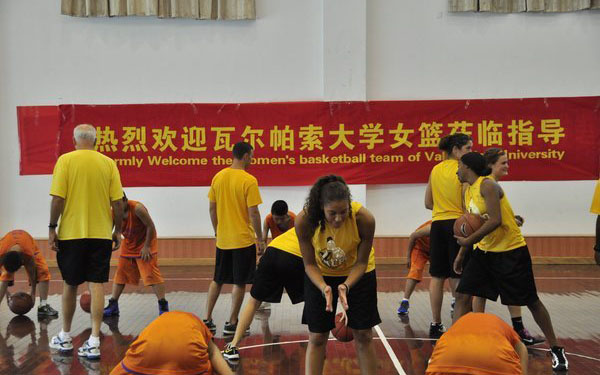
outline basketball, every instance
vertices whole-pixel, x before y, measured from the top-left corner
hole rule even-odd
[[[90,291],[86,291],[81,294],[80,299],[80,306],[82,310],[88,313],[90,313],[91,305],[91,296],[89,292]]]
[[[341,321],[343,315],[342,311],[336,315],[335,320],[335,327],[332,331],[333,336],[339,341],[344,342],[348,342],[353,340],[353,335],[352,330]]]
[[[14,313],[18,315],[22,315],[27,313],[34,307],[34,302],[32,298],[29,294],[22,292],[18,292],[11,295],[8,303],[10,310]]]
[[[467,213],[460,217],[455,221],[453,229],[455,235],[462,237],[467,237],[476,231],[482,226],[484,222],[483,218],[479,215]]]

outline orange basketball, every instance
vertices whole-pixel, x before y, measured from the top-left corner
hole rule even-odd
[[[335,327],[332,331],[333,336],[339,341],[344,342],[348,342],[353,340],[353,335],[352,330],[341,321],[343,315],[342,311],[336,315],[335,320]]]
[[[467,213],[460,217],[455,221],[453,229],[455,235],[462,237],[467,237],[476,231],[482,226],[484,222],[483,218],[479,215]]]
[[[32,298],[29,294],[22,292],[18,292],[11,295],[8,302],[9,307],[12,312],[18,315],[22,315],[27,313],[34,307],[34,302]]]
[[[82,310],[88,313],[90,313],[91,305],[91,296],[89,292],[90,291],[86,291],[81,294],[80,299],[80,306]]]

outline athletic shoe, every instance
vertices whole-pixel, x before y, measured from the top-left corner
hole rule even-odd
[[[105,317],[113,316],[117,316],[121,313],[119,311],[118,300],[110,299],[109,299],[107,307],[104,308],[103,315]]]
[[[49,305],[45,304],[46,305],[40,306],[38,308],[38,312],[37,310],[38,317],[54,317],[58,316],[58,312]]]
[[[166,312],[169,312],[169,308],[168,301],[164,300],[160,300],[158,301],[159,307],[159,315],[161,315]]]
[[[557,346],[553,346],[550,351],[552,358],[552,366],[553,370],[558,371],[564,371],[568,370],[568,361],[565,354],[564,348]]]
[[[66,340],[61,340],[59,335],[52,337],[49,343],[49,347],[53,349],[55,349],[61,352],[67,352],[73,350],[72,339],[70,338]]]
[[[89,340],[86,340],[83,345],[83,346],[78,349],[78,356],[82,357],[86,357],[88,359],[99,359],[100,357],[100,350],[99,346],[92,346],[89,344]]]
[[[402,300],[397,312],[398,315],[408,315],[409,309],[409,301],[405,299],[406,300]]]
[[[229,343],[222,352],[223,356],[226,360],[232,361],[235,360],[239,360],[239,351],[237,347],[233,346]]]
[[[213,322],[212,319],[208,320],[209,319],[204,319],[203,321],[204,323],[211,332],[212,333],[214,334],[216,331],[216,326]]]
[[[528,346],[533,345],[544,342],[546,340],[541,338],[536,338],[531,335],[526,328],[522,328],[524,329],[517,331],[518,334],[521,340],[524,344]]]
[[[223,329],[223,334],[226,335],[231,335],[235,334],[237,327],[237,323],[235,324],[231,324],[228,322],[226,322]],[[248,334],[250,330],[250,327],[248,327],[245,332],[245,334]]]
[[[442,335],[446,330],[443,324],[441,323],[431,323],[430,326],[429,334],[430,338],[434,338],[437,339],[441,337]]]
[[[451,305],[450,313],[451,317],[452,319],[453,317],[455,306],[455,298],[452,298]]]

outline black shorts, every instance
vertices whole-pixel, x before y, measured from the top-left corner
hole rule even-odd
[[[214,276],[213,280],[219,284],[234,284],[239,285],[250,284],[253,282],[256,265],[256,245],[254,244],[245,248],[235,249],[222,249],[216,248],[216,260]]]
[[[294,304],[304,301],[304,267],[302,258],[276,248],[268,247],[261,258],[256,271],[253,285],[250,292],[251,296],[259,301],[274,303],[280,303],[284,287],[293,305]]]
[[[471,254],[470,258],[463,271],[460,283],[457,288],[457,292],[481,297],[495,301],[500,295],[502,304],[506,305],[525,306],[536,302],[538,298],[532,267],[531,258],[526,245],[516,249],[504,252],[485,252],[475,248]]]
[[[347,296],[349,308],[347,311],[348,321],[348,327],[359,330],[370,329],[381,322],[377,307],[377,283],[375,270],[363,274],[365,275],[351,288]],[[308,324],[310,332],[317,333],[323,333],[328,332],[335,327],[335,314],[338,298],[338,286],[346,280],[347,276],[324,276],[325,283],[333,288],[333,311],[329,312],[325,311],[326,303],[321,291],[312,282],[305,274],[304,283],[304,288],[305,302],[302,319],[302,324]]]
[[[76,239],[72,240],[58,240],[58,251],[56,257],[59,268],[63,279],[68,285],[75,286],[79,285],[85,282],[103,283],[108,282],[110,266],[110,260],[112,252],[112,240],[104,239]]]
[[[460,248],[454,236],[453,227],[456,219],[433,221],[431,225],[430,238],[430,265],[429,272],[432,277],[441,278],[458,278],[461,276],[454,272],[453,267],[454,261]]]

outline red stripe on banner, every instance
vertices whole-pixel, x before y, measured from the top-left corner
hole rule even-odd
[[[21,152],[20,157],[20,175],[52,174],[54,164],[58,156],[58,147],[60,120],[60,111],[58,106],[19,106],[17,110],[18,127],[20,147]]]
[[[51,173],[57,155],[73,150],[72,131],[77,124],[90,123],[98,129],[98,150],[117,160],[124,186],[209,186],[214,173],[230,164],[231,148],[236,141],[245,140],[255,147],[255,160],[250,170],[262,186],[311,185],[318,176],[332,173],[342,175],[351,184],[426,183],[431,168],[444,157],[437,147],[440,137],[455,132],[466,132],[473,137],[475,150],[482,151],[490,147],[500,147],[507,151],[511,160],[511,172],[507,180],[591,180],[599,177],[600,97],[566,98],[413,101],[323,102],[211,104],[59,105],[60,116],[52,116],[33,118],[43,107],[19,107],[19,123],[21,142],[22,174]]]

